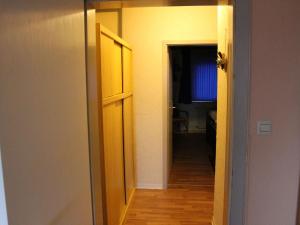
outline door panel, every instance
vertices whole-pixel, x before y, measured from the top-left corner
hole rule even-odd
[[[168,93],[168,117],[169,115],[168,124],[168,168],[168,174],[170,174],[173,163],[173,112],[174,108],[173,97],[173,78],[172,73],[173,75],[173,69],[171,65],[173,65],[171,52],[169,48],[168,51],[169,62],[168,65],[169,70],[168,75],[168,87],[167,85]]]
[[[114,41],[114,40],[102,34],[101,37],[101,60],[102,82],[102,92],[103,98],[105,98],[122,93],[122,79],[123,81],[122,74],[122,46]]]
[[[122,93],[123,87],[122,88],[123,84],[122,65],[122,46],[115,42],[113,48],[113,54],[112,73],[112,81],[111,85],[112,89],[112,93],[113,95],[120,94]]]
[[[123,83],[123,91],[126,93],[131,93],[132,91],[132,61],[131,50],[126,47],[123,47]]]
[[[220,6],[218,9],[218,51],[225,54],[227,61],[227,66],[226,70],[218,69],[218,86],[217,119],[216,155],[215,176],[214,212],[214,220],[215,224],[221,224],[228,225],[228,213],[229,201],[228,203],[229,178],[230,174],[229,163],[230,156],[229,151],[230,140],[229,133],[231,121],[231,104],[232,88],[233,70],[232,72],[233,64],[232,58],[233,50],[232,46],[233,28],[233,11],[232,6]]]
[[[106,190],[107,200],[108,222],[109,225],[119,225],[121,217],[124,211],[125,207],[124,175],[123,154],[123,143],[122,108],[122,100],[114,103],[107,105],[103,108],[103,120],[104,142],[104,149],[105,171]]]
[[[112,65],[113,57],[114,41],[108,37],[102,34],[101,35],[101,48],[100,46],[101,54],[101,72],[102,86],[101,84],[103,98],[109,97],[113,95],[113,90],[111,85],[113,81],[112,76]]]
[[[99,120],[101,145],[100,149],[101,163],[103,167],[102,179],[104,180],[103,190],[104,188],[104,208],[106,209],[104,223],[107,225],[119,225],[123,222],[128,201],[134,190],[135,185],[134,156],[133,113],[132,105],[133,99],[132,95],[131,74],[131,50],[127,43],[99,24],[97,24],[97,36],[98,76],[99,112],[100,122]],[[123,92],[125,86],[128,93]]]
[[[134,156],[134,140],[133,119],[133,103],[132,97],[127,97],[129,98],[124,99],[124,141],[125,163],[125,174],[126,194],[126,198],[127,202],[128,202],[133,192],[135,183]]]

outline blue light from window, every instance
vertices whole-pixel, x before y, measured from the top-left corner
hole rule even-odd
[[[217,99],[217,70],[216,61],[213,59],[199,59],[197,63],[192,68],[192,100],[195,101],[216,101]]]

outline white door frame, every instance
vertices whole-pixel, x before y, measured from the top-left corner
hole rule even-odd
[[[249,133],[250,101],[250,93],[251,57],[251,5],[250,0],[233,0],[233,21],[234,26],[233,37],[233,56],[234,60],[233,71],[233,88],[232,123],[231,125],[232,129],[230,134],[231,138],[230,142],[231,142],[230,150],[231,154],[231,170],[230,197],[229,202],[230,206],[229,211],[229,225],[245,225],[247,202],[247,183],[248,179],[247,174],[248,173],[247,162]]]
[[[162,86],[163,94],[163,100],[162,98],[163,108],[162,112],[163,114],[162,130],[163,136],[162,140],[163,148],[162,156],[163,162],[163,188],[165,189],[167,188],[170,170],[169,162],[172,161],[170,152],[172,151],[171,147],[169,143],[170,137],[169,124],[171,120],[169,117],[169,101],[170,95],[169,97],[170,83],[169,85],[170,77],[170,70],[169,51],[169,47],[174,46],[197,46],[214,45],[218,45],[217,40],[207,40],[183,41],[180,40],[176,41],[163,41],[162,53],[163,61],[163,73],[162,80],[163,88]]]

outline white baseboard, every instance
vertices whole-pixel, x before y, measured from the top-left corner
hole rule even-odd
[[[161,184],[152,184],[138,183],[136,186],[137,189],[164,189],[163,185]]]

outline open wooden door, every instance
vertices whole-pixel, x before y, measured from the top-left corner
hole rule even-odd
[[[168,46],[168,58],[169,56],[168,65],[169,70],[168,73],[168,80],[169,78],[168,85],[168,106],[169,113],[168,111],[169,116],[168,125],[168,152],[169,150],[168,157],[168,172],[170,176],[170,174],[173,162],[173,111],[175,107],[174,105],[173,98],[173,70],[172,66],[173,64],[172,60],[173,56],[172,57],[172,52]]]
[[[135,162],[134,157],[135,159],[134,134],[134,125],[133,104],[133,100],[132,69],[132,50],[125,46],[123,46],[123,91],[125,95],[123,102],[123,113],[124,121],[123,119],[124,127],[124,142],[125,164],[125,168],[126,200],[127,204],[129,202],[133,194],[135,186]]]
[[[99,104],[100,136],[101,144],[100,149],[103,181],[103,203],[105,211],[104,219],[104,223],[108,225],[119,225],[123,223],[127,207],[134,190],[135,184],[134,157],[133,113],[133,109],[132,104],[133,100],[131,74],[131,49],[127,43],[101,25],[97,24],[96,34],[97,40],[98,86]]]
[[[218,67],[218,86],[217,119],[216,157],[215,174],[214,212],[213,219],[213,225],[228,225],[229,203],[229,194],[230,172],[229,164],[230,166],[230,136],[232,99],[233,69],[233,45],[232,47],[233,39],[233,7],[224,5],[218,7],[218,52],[224,54],[227,64],[223,69]]]

